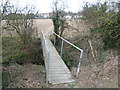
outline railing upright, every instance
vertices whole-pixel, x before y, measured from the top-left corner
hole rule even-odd
[[[78,76],[79,70],[80,72],[80,67],[81,61],[83,54],[83,50],[78,47],[67,40],[61,37],[53,31],[52,31],[54,35],[55,35],[62,40],[61,49],[61,53],[60,54],[62,57],[63,47],[63,43],[65,42],[69,44],[80,51],[80,57],[79,62],[77,68],[76,76]],[[55,44],[55,37],[54,39],[54,46]]]
[[[60,54],[62,58],[63,47],[64,41],[62,39],[61,48],[61,53]]]

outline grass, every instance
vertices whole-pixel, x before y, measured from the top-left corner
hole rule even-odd
[[[3,36],[2,39],[2,45],[3,51],[2,55],[3,59],[2,61],[3,63],[7,63],[11,61],[15,56],[19,55],[19,54],[21,51],[19,40],[19,38],[17,37],[13,37]]]
[[[105,52],[100,52],[98,56],[97,61],[99,63],[103,63],[104,61],[106,56],[107,56],[109,55]]]
[[[9,84],[10,80],[10,73],[8,72],[3,72],[2,75],[2,86],[3,88],[7,88]]]
[[[2,51],[3,49],[2,57],[2,61],[0,61],[0,64],[3,64],[4,69],[5,68],[9,66],[15,66],[17,69],[17,64],[21,64],[20,65],[27,63],[33,63],[35,62],[40,63],[42,61],[41,56],[42,55],[40,50],[41,50],[40,44],[40,40],[36,40],[35,38],[35,41],[31,42],[31,45],[29,46],[25,45],[27,46],[23,46],[21,43],[19,38],[14,36],[14,37],[3,36],[2,39]],[[2,80],[3,82],[3,88],[7,88],[11,80],[10,73],[9,69],[7,73],[7,71],[5,72],[3,72],[3,78],[2,76],[3,80]],[[14,71],[17,73],[13,74],[16,76],[14,77],[19,77],[17,76],[22,75],[22,72],[18,70]],[[18,83],[22,85],[19,86],[23,86],[22,83]]]
[[[10,62],[10,60],[8,59],[3,59],[2,62],[2,64],[9,64]]]
[[[7,64],[7,65],[11,63],[16,63],[16,62],[20,64],[24,63],[25,60],[25,63],[34,61],[34,59],[37,59],[37,62],[39,58],[39,61],[41,57],[39,57],[40,55],[40,52],[35,52],[37,51],[35,50],[39,51],[38,50],[32,42],[31,41],[31,45],[26,45],[25,47],[22,43],[21,45],[20,39],[16,36],[15,38],[15,36],[13,37],[3,36],[2,38],[3,44],[2,42],[2,47],[3,51],[2,55],[3,59],[2,57],[2,62],[3,64]],[[36,55],[35,57],[36,53],[39,53],[37,56]],[[40,45],[39,46],[40,48]],[[26,61],[27,60],[29,61]]]
[[[6,37],[8,38],[4,37],[3,38],[3,55],[2,53],[3,57],[2,63],[5,64],[14,63],[18,60],[25,57],[27,54],[22,51],[20,45],[19,47],[19,43],[17,43],[17,39],[15,38],[11,38],[13,39]],[[12,43],[12,41],[13,41],[13,42]],[[16,42],[15,43],[15,41],[16,41]],[[9,43],[6,43],[7,42]]]
[[[62,58],[65,63],[68,67],[69,68],[73,66],[74,66],[74,61],[73,56],[72,56],[66,51],[64,51],[63,54]]]

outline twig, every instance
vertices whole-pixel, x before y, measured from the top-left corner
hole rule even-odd
[[[95,53],[94,52],[91,40],[89,38],[88,42],[90,46],[92,53],[92,55],[95,62],[96,60]]]

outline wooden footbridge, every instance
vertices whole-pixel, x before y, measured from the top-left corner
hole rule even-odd
[[[53,24],[50,25],[50,23],[48,25],[48,20],[44,21],[46,20],[41,20],[41,21],[40,20],[38,25],[37,23],[38,29],[44,29],[39,31],[38,32],[39,36],[40,34],[41,39],[43,52],[45,64],[46,70],[46,83],[49,84],[47,83],[55,84],[66,83],[70,83],[75,81],[72,76],[70,71],[64,62],[61,57],[62,55],[62,51],[64,42],[68,43],[69,44],[80,51],[80,57],[77,70],[76,69],[76,74],[77,76],[80,70],[80,64],[83,52],[83,50],[71,43],[58,35],[54,32],[53,31]],[[61,52],[59,56],[59,53],[57,51],[49,38],[49,36],[50,34],[58,37],[58,38],[62,40],[61,47]],[[52,21],[49,20],[49,22],[52,22]],[[45,23],[39,23],[41,22],[43,22]],[[55,43],[55,38],[54,41]]]
[[[46,82],[48,85],[48,82],[52,84],[68,83],[73,82],[75,81],[73,79],[70,71],[66,65],[57,51],[49,38],[45,37],[43,32],[41,32],[41,37],[43,52],[45,64],[46,70]],[[77,73],[78,74],[80,66],[80,64],[79,62]],[[79,50],[81,51],[80,58],[82,58],[82,51],[83,53],[82,49]],[[62,42],[61,51],[63,47],[63,43],[64,39],[62,39]],[[58,37],[60,37],[59,35]],[[61,53],[62,55],[62,52]]]

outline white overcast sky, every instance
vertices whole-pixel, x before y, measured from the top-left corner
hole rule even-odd
[[[53,0],[9,0],[12,1],[13,4],[16,4],[23,7],[26,5],[34,5],[39,12],[39,13],[43,13],[50,12],[52,11],[52,7],[51,7]],[[82,10],[82,8],[84,4],[84,2],[96,3],[98,1],[102,2],[107,1],[118,1],[116,0],[66,0],[65,4],[66,3],[67,4],[67,8],[66,11],[69,11],[76,12],[80,10]]]

